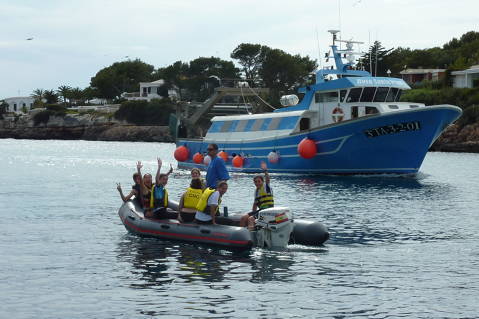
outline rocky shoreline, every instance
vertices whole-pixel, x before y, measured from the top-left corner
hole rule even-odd
[[[68,114],[64,116],[51,116],[47,122],[35,126],[31,115],[26,115],[19,118],[15,121],[7,120],[0,120],[0,138],[33,139],[88,140],[109,141],[132,141],[155,142],[174,142],[174,138],[171,135],[168,126],[139,126],[123,122],[104,116],[96,116],[88,114]],[[430,151],[479,153],[479,122],[461,127],[456,124],[449,126],[430,148]]]
[[[35,125],[31,116],[24,116],[19,118],[15,121],[5,120],[0,121],[0,138],[29,139],[51,139],[70,140],[127,141],[162,142],[174,142],[174,138],[170,134],[169,127],[165,126],[139,126],[121,122],[103,116],[83,115],[73,114],[75,115],[57,116],[50,116],[48,122]]]

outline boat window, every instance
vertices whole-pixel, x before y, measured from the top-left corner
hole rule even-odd
[[[385,102],[388,94],[389,88],[387,87],[378,87],[376,91],[376,93],[374,97],[374,102]]]
[[[229,131],[232,124],[232,121],[226,121],[221,128],[220,132],[227,132]]]
[[[264,119],[262,124],[260,128],[261,131],[263,131],[267,130],[270,123],[272,119],[270,118],[266,118],[268,119]]]
[[[252,131],[256,131],[260,130],[261,127],[264,121],[264,119],[257,119],[253,125],[251,129]]]
[[[396,103],[398,100],[399,102],[403,91],[403,90],[398,90],[398,92],[395,98]]]
[[[286,117],[282,118],[279,126],[278,129],[293,129],[296,125],[298,118],[297,116],[293,117]]]
[[[376,87],[365,87],[363,90],[360,100],[360,102],[372,102],[373,100],[374,94],[376,90]]]
[[[309,130],[310,126],[310,119],[308,118],[301,118],[299,125],[300,129],[300,131]]]
[[[330,92],[316,93],[315,97],[315,101],[318,103],[333,102],[338,102],[338,92],[336,91],[332,91],[334,92]]]
[[[240,121],[232,121],[232,124],[229,130],[229,132],[233,132],[235,131],[237,126],[239,122]]]
[[[252,130],[252,127],[256,120],[254,119],[250,119],[252,120],[248,120],[246,125],[244,129],[245,132],[248,132]]]
[[[375,114],[379,113],[378,109],[375,107],[366,106],[365,110],[365,114],[368,115]]]
[[[358,118],[358,106],[354,106],[352,107],[351,108],[351,117],[352,119],[357,118]]]
[[[389,92],[386,98],[386,102],[393,102],[395,101],[395,97],[397,94],[399,89],[397,88],[391,88],[389,91]]]
[[[344,102],[347,92],[347,90],[340,90],[340,102]]]
[[[224,122],[222,121],[217,121],[213,122],[208,132],[213,133],[220,132],[220,130]]]
[[[244,131],[244,129],[248,121],[249,120],[241,120],[240,122],[239,120],[235,130],[236,132],[240,132]]]
[[[410,108],[415,108],[419,107],[419,105],[410,105]]]
[[[398,105],[389,105],[387,106],[391,109],[398,109],[399,108]]]
[[[359,102],[359,99],[361,95],[362,89],[363,88],[352,88],[349,92],[349,94],[346,100],[346,102]]]
[[[276,118],[271,119],[270,123],[267,129],[268,130],[276,130],[278,127],[280,123],[281,119],[281,118],[278,117]]]

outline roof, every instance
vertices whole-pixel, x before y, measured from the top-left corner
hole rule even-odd
[[[399,73],[403,75],[410,74],[420,74],[437,73],[444,72],[447,70],[445,69],[406,69],[402,71]]]
[[[304,110],[300,111],[282,112],[274,112],[257,114],[245,115],[223,116],[216,116],[211,119],[212,122],[219,121],[223,121],[244,120],[260,119],[269,118],[287,117],[294,116],[300,116],[306,111]]]
[[[468,69],[460,71],[454,71],[450,73],[453,75],[471,74],[479,73],[479,65],[473,65]]]

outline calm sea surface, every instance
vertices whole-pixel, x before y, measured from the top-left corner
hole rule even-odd
[[[174,144],[71,141],[39,141],[2,139],[0,146],[0,318],[148,318],[152,317],[245,318],[479,318],[479,154],[429,153],[416,177],[345,177],[271,176],[277,204],[292,207],[296,217],[322,221],[331,230],[331,239],[321,248],[291,246],[286,252],[257,249],[241,254],[190,244],[141,238],[128,234],[117,215],[121,202],[114,183],[121,182],[126,192],[130,189],[136,160],[143,160],[147,172],[156,172],[156,156],[177,167],[173,157]],[[233,174],[229,190],[223,201],[231,212],[246,211],[252,206],[253,186],[251,175]],[[169,183],[170,196],[178,198],[189,182],[189,172],[176,169]]]

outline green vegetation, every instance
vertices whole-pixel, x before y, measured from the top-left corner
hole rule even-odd
[[[168,99],[163,99],[161,100],[155,99],[149,102],[143,100],[141,101],[126,101],[121,103],[119,110],[115,112],[114,117],[119,120],[123,120],[138,125],[168,125],[169,118],[170,114],[175,112],[175,105]]]
[[[51,116],[54,116],[63,117],[67,114],[67,109],[63,106],[55,104],[44,105],[46,109],[37,113],[33,116],[34,126],[37,126],[42,123],[46,124]]]

